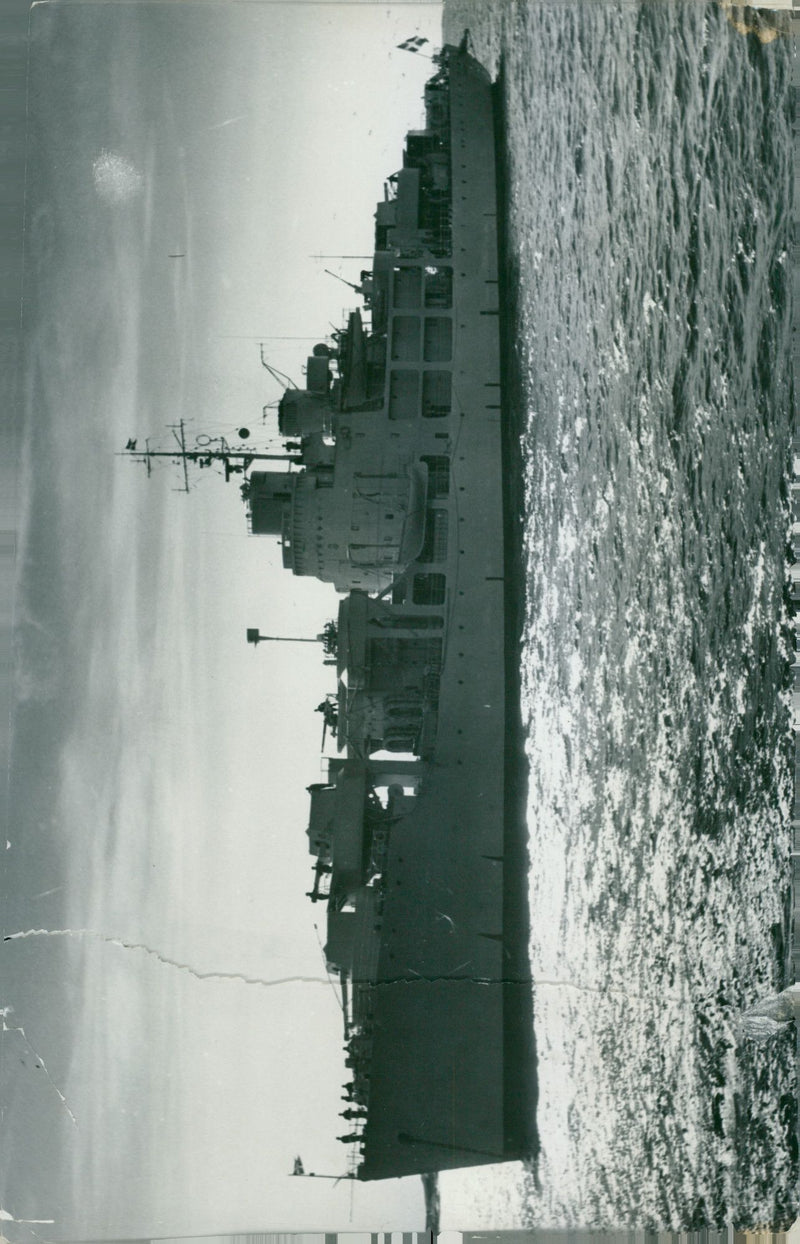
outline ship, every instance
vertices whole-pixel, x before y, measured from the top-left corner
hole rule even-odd
[[[287,386],[278,404],[278,427],[290,461],[264,470],[264,454],[223,444],[190,451],[179,428],[179,454],[184,466],[223,460],[226,478],[239,474],[251,535],[279,537],[285,570],[319,579],[341,595],[337,616],[322,637],[337,689],[319,707],[339,754],[328,758],[326,779],[309,787],[308,849],[311,859],[310,900],[327,908],[325,958],[341,984],[347,1073],[343,1114],[352,1178],[375,1180],[529,1157],[536,1151],[534,1058],[524,902],[523,765],[521,758],[511,530],[509,432],[504,414],[495,89],[465,42],[439,50],[424,94],[425,128],[407,133],[400,169],[389,177],[375,215],[374,259],[354,287],[361,304],[307,359],[304,388]]]

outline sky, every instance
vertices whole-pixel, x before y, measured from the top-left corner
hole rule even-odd
[[[237,487],[206,476],[188,497],[171,467],[152,474],[116,455],[130,436],[168,442],[167,425],[185,418],[190,435],[229,436],[245,423],[270,447],[261,408],[281,393],[258,362],[261,341],[271,363],[300,381],[305,354],[339,323],[355,297],[323,267],[354,281],[367,260],[314,257],[371,254],[373,209],[386,177],[400,165],[404,132],[422,124],[421,90],[431,64],[395,47],[413,33],[440,42],[441,9],[435,5],[37,3],[31,12],[24,316],[25,348],[16,519],[15,678],[9,818],[2,884],[3,934],[51,930],[2,944],[0,1203],[14,1218],[49,1220],[47,1238],[148,1237],[218,1231],[423,1227],[425,1213],[418,1179],[369,1187],[290,1177],[295,1154],[317,1173],[342,1173],[345,1150],[336,1140],[344,1069],[339,1001],[323,969],[324,912],[308,903],[307,784],[321,779],[319,701],[335,682],[316,644],[245,644],[249,625],[271,634],[314,636],[339,607],[335,592],[284,572],[275,538],[249,538]],[[6,1234],[23,1241],[45,1228],[10,1224]]]

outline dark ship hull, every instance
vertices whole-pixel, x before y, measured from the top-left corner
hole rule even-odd
[[[387,864],[382,939],[376,982],[368,986],[373,1021],[368,1112],[360,1177],[368,1179],[502,1160],[520,1152],[520,1138],[509,1134],[505,1112],[504,935],[505,769],[504,548],[497,217],[492,94],[485,74],[466,56],[450,60],[453,275],[453,438],[448,533],[452,532],[444,569],[450,590],[439,680],[437,728],[431,757],[423,761],[413,808],[391,829]]]

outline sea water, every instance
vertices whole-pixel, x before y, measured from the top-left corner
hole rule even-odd
[[[501,5],[485,0],[446,0],[445,39],[457,42],[468,27],[475,54],[499,77],[505,128],[507,288],[514,332],[513,405],[524,453],[526,614],[523,633],[522,700],[529,763],[530,947],[539,1064],[541,1153],[536,1171],[516,1165],[442,1176],[442,1224],[689,1226],[790,1221],[797,1203],[793,1026],[755,1044],[742,1037],[741,1011],[786,985],[787,902],[791,840],[791,732],[787,697],[786,482],[792,433],[788,232],[792,169],[789,113],[790,41],[737,31],[717,4],[558,2]]]

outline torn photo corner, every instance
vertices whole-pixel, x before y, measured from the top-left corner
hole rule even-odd
[[[301,1234],[307,1243],[427,1232],[694,1232],[715,1244],[751,1227],[789,1231],[798,1195],[795,676],[800,445],[794,423],[793,340],[796,29],[791,4],[759,9],[709,0],[447,0],[443,3],[66,1],[23,8],[9,44],[9,184],[18,195],[21,346],[12,429],[15,509],[2,548],[13,573],[11,708],[3,885],[0,1219],[10,1244]]]

